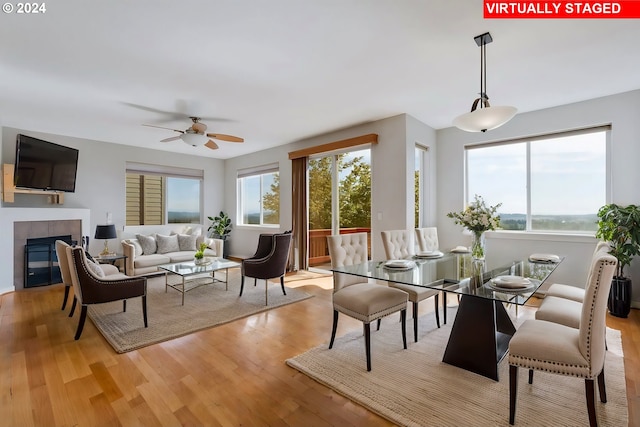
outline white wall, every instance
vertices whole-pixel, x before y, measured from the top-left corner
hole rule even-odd
[[[203,185],[204,192],[203,211],[205,216],[200,223],[209,224],[206,216],[215,214],[224,208],[224,161],[195,155],[194,156],[140,148],[126,145],[108,143],[5,127],[0,132],[2,140],[1,163],[14,163],[16,134],[21,133],[66,146],[79,149],[79,156],[76,187],[75,193],[65,193],[63,206],[47,204],[47,196],[23,194],[16,194],[15,203],[2,203],[1,209],[12,209],[12,216],[22,210],[28,218],[31,210],[44,208],[51,209],[85,208],[90,210],[90,225],[88,229],[91,242],[90,252],[96,253],[101,250],[103,242],[93,239],[96,224],[105,223],[107,211],[112,213],[113,222],[120,231],[125,224],[125,173],[127,161],[205,170]],[[114,240],[109,243],[111,249],[121,252],[120,242]],[[10,226],[2,223],[0,227]]]
[[[372,133],[378,134],[378,144],[372,147],[371,154],[372,188],[372,258],[383,257],[384,251],[379,232],[387,229],[414,228],[413,207],[414,200],[413,191],[414,149],[416,142],[435,150],[435,131],[412,117],[403,114],[396,116],[355,126],[249,155],[227,160],[225,166],[225,178],[227,190],[224,203],[232,218],[237,219],[237,205],[235,185],[238,170],[277,162],[280,166],[281,199],[280,204],[280,230],[291,229],[291,162],[288,158],[288,152]],[[261,232],[274,232],[274,230],[259,227],[235,226],[229,241],[231,254],[238,256],[252,255],[255,250],[258,236]],[[435,206],[432,199],[427,205]]]
[[[447,212],[462,210],[464,203],[464,146],[469,144],[504,140],[513,138],[545,134],[606,124],[611,124],[611,202],[622,204],[640,204],[640,168],[638,164],[640,157],[640,90],[625,93],[538,111],[518,114],[514,119],[498,129],[485,133],[468,133],[451,127],[437,132],[437,157],[438,171],[437,220],[441,247],[448,248],[461,244],[469,245],[470,237],[461,235],[462,228],[445,216]],[[510,235],[499,233],[488,233],[487,245],[488,261],[498,263],[535,252],[549,252],[565,255],[566,259],[551,276],[550,282],[582,284],[587,280],[588,260],[595,246],[595,238],[583,237],[564,238],[548,234]],[[640,263],[636,260],[629,272],[633,281],[633,301],[640,306]]]

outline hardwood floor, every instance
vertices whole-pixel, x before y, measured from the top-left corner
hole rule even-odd
[[[170,341],[123,354],[116,354],[89,320],[80,341],[73,340],[78,314],[71,320],[60,308],[64,287],[58,285],[4,294],[0,299],[0,425],[23,426],[132,426],[142,425],[189,426],[388,426],[392,424],[287,366],[284,360],[319,344],[328,343],[331,327],[331,277],[290,282],[287,286],[298,287],[313,294],[313,298]],[[608,326],[622,331],[629,410],[629,426],[640,427],[640,310],[632,310],[631,316],[625,320],[608,316]],[[338,336],[361,327],[360,323],[341,315]],[[534,308],[520,308],[519,316],[532,316]],[[421,313],[433,308],[433,304],[421,304]]]

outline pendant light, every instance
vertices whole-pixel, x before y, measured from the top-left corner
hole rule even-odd
[[[486,45],[494,40],[488,31],[487,33],[474,37],[475,42],[481,49],[480,82],[480,97],[474,100],[470,112],[460,115],[454,119],[453,125],[465,131],[472,132],[485,132],[501,126],[513,118],[517,111],[516,107],[506,106],[490,106],[486,88]]]

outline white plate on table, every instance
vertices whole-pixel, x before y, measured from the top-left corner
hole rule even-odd
[[[408,270],[413,268],[417,266],[416,265],[413,261],[409,260],[389,260],[383,263],[383,267],[384,267],[390,270]]]
[[[444,255],[441,251],[435,250],[437,251],[430,251],[420,252],[415,255],[416,258],[426,259],[439,258],[443,256]]]
[[[529,279],[520,276],[504,275],[492,279],[488,282],[488,286],[492,289],[503,292],[525,292],[534,288],[538,285],[534,283]]]
[[[463,246],[457,246],[450,251],[453,253],[468,253],[470,252],[468,248]]]
[[[535,253],[536,254],[531,254],[529,257],[529,261],[533,262],[544,263],[556,263],[560,262],[560,257],[557,255],[553,254]]]

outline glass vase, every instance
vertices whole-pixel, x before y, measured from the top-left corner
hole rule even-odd
[[[471,252],[473,260],[484,260],[485,256],[485,239],[484,232],[480,231],[473,231],[472,234],[473,238],[471,248]]]

